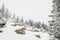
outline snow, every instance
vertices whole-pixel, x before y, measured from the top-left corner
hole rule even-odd
[[[15,30],[21,28],[20,26],[15,26],[17,27],[11,26],[10,27],[11,23],[7,22],[6,26],[7,27],[3,28],[0,29],[4,31],[1,33],[0,34],[0,40],[49,40],[49,36],[50,37],[48,33],[47,32],[43,33],[45,32],[34,32],[26,30],[25,29],[26,34],[25,35],[17,34],[16,34]],[[40,35],[41,37],[42,38],[38,38],[34,35]],[[24,27],[23,25],[22,27]],[[27,29],[28,29],[28,28],[27,27]]]

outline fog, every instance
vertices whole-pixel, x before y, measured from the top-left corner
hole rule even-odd
[[[15,13],[17,16],[25,18],[23,19],[25,20],[32,19],[34,21],[40,21],[45,23],[48,24],[48,20],[49,20],[51,19],[47,16],[51,14],[52,6],[52,0],[0,0],[0,6],[1,8],[2,4],[5,4],[5,7],[9,9],[8,10],[13,14]]]

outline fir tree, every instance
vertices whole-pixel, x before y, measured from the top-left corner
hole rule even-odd
[[[24,21],[23,16],[20,21],[22,24]]]
[[[4,15],[7,20],[8,18],[8,10],[7,8],[5,15]]]
[[[41,27],[41,23],[39,22],[35,22],[34,25],[36,28],[40,28]]]
[[[15,21],[15,23],[19,23],[20,21],[18,15]]]
[[[1,11],[2,15],[3,18],[5,11],[5,7],[3,3]]]
[[[14,13],[13,15],[13,19],[17,18],[16,17]]]
[[[0,10],[0,17],[3,18],[3,17],[7,19],[12,15],[9,14],[9,10],[5,8],[4,4],[3,4],[1,9]]]
[[[50,31],[55,37],[60,39],[60,0],[53,0],[53,6],[52,4],[53,8],[52,13],[54,14],[48,16],[52,17],[53,20],[49,21],[51,29]]]
[[[32,26],[35,24],[33,22],[30,18],[29,20],[29,25]]]

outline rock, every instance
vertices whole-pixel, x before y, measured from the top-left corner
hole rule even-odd
[[[38,38],[40,38],[40,35],[34,35]]]

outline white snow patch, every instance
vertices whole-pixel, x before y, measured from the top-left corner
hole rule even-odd
[[[4,31],[1,33],[0,34],[0,40],[49,40],[49,36],[50,37],[48,33],[46,31],[45,33],[41,32],[34,32],[28,31],[30,28],[26,28],[29,29],[24,31],[27,33],[25,35],[17,34],[16,34],[15,30],[18,29],[25,27],[23,26],[15,26],[17,27],[10,26],[11,22],[10,25],[8,21],[6,28],[4,28],[0,29]],[[40,35],[41,38],[38,38],[34,35]]]

